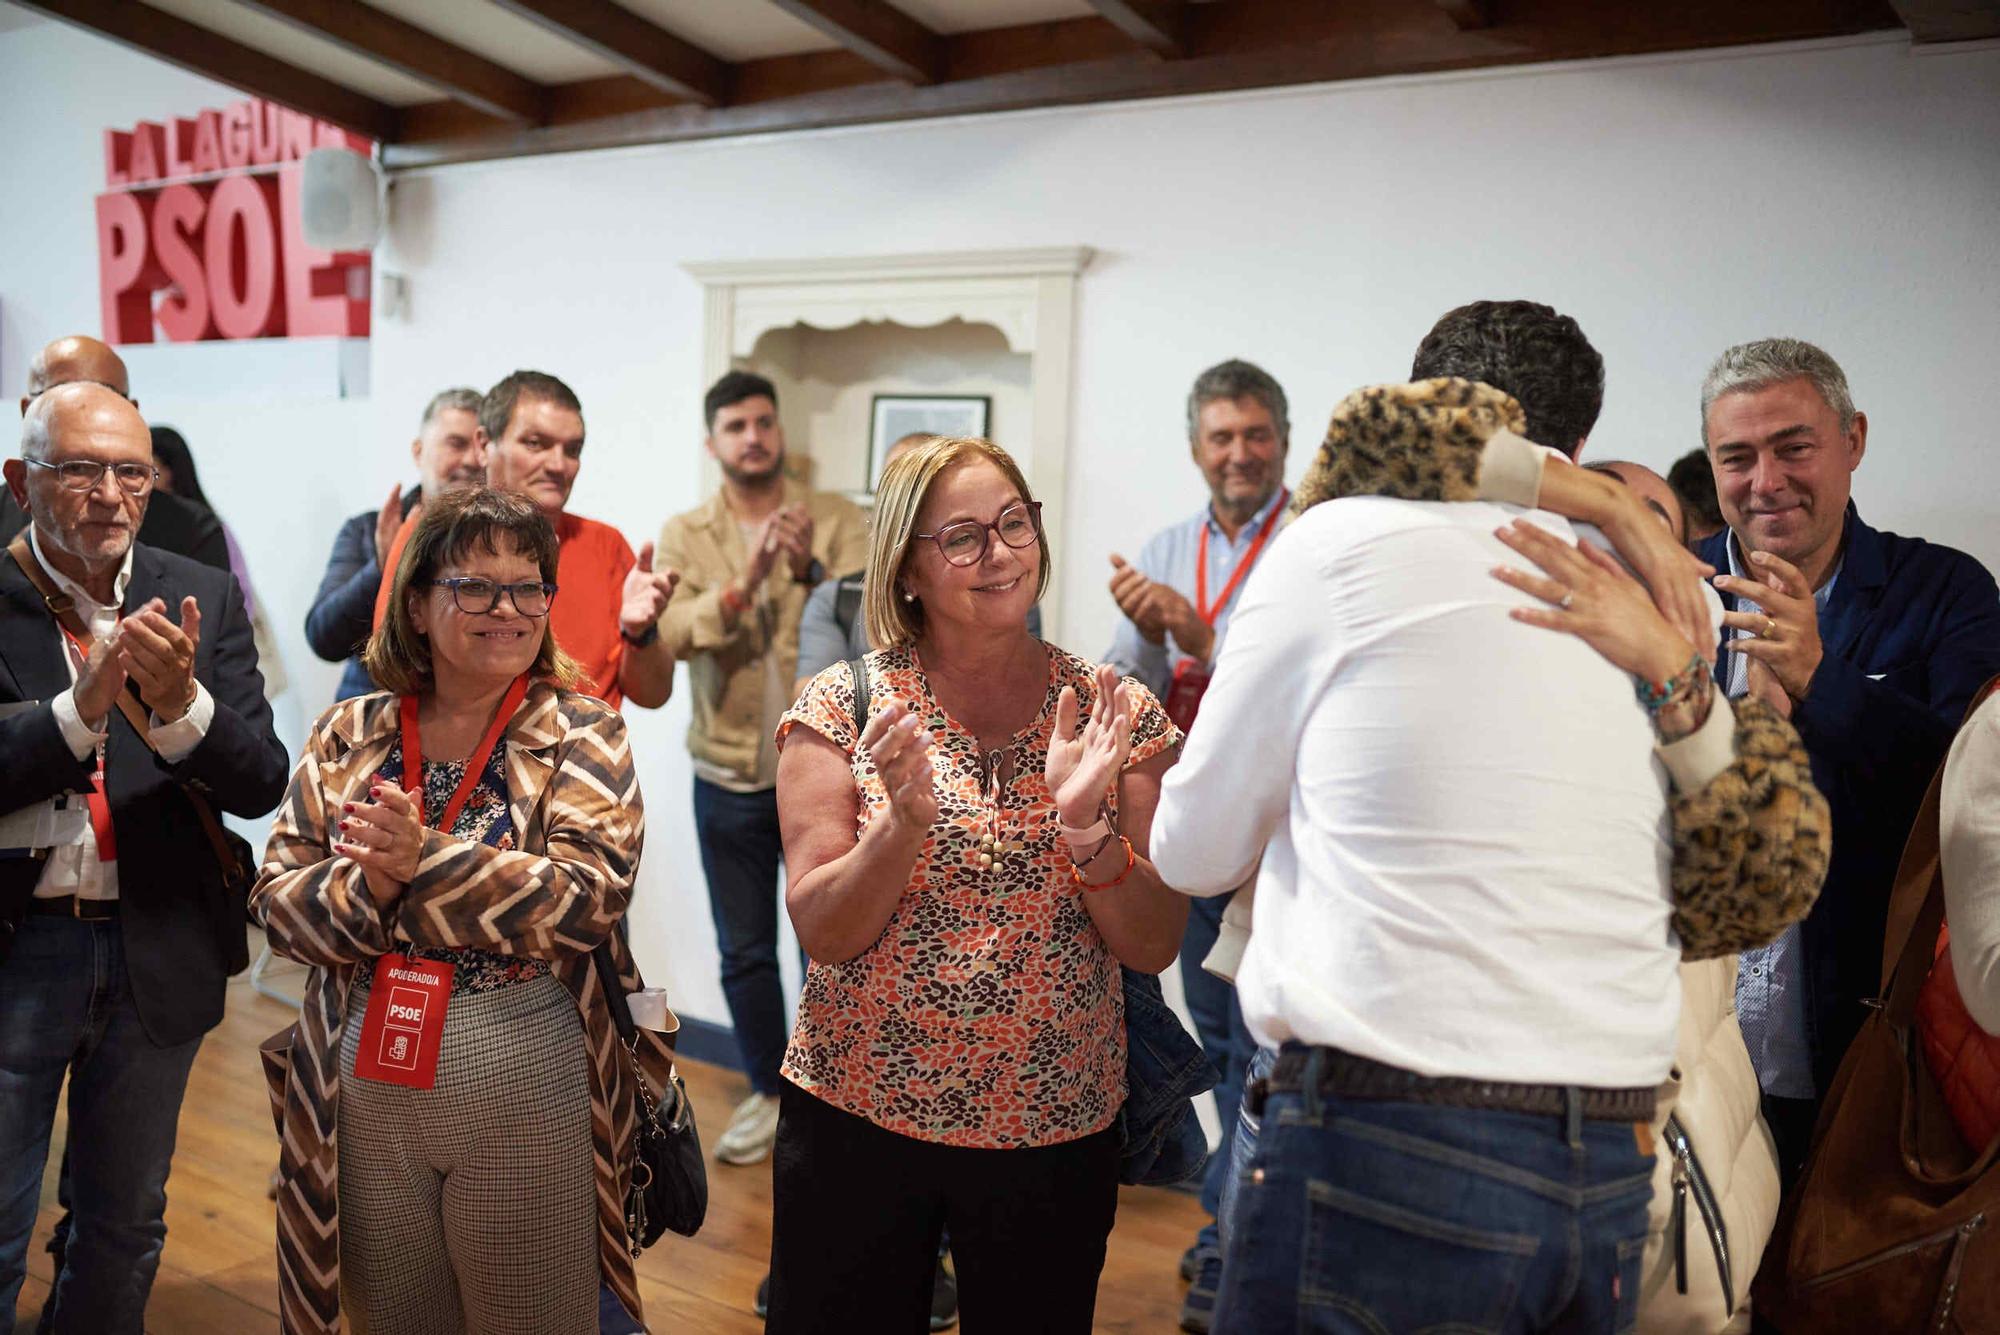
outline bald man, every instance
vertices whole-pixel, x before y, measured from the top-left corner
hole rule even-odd
[[[198,790],[214,808],[247,818],[264,814],[281,798],[289,763],[272,727],[241,595],[231,575],[135,541],[158,484],[146,423],[115,386],[75,381],[42,390],[27,408],[18,456],[0,466],[11,498],[31,519],[0,559],[0,951],[0,1073],[0,1331],[11,1330],[59,1093],[67,1077],[74,1233],[50,1303],[53,1329],[138,1333],[165,1235],[164,1194],[182,1095],[200,1038],[222,1018],[225,977],[244,962],[245,923],[189,794]],[[60,623],[46,600],[67,596],[69,611]],[[129,701],[146,734],[127,718],[120,699]]]
[[[1678,542],[1685,544],[1687,540],[1686,520],[1679,497],[1665,478],[1645,466],[1627,461],[1600,461],[1585,466],[1614,478],[1632,490],[1647,507],[1660,518]]]
[[[26,390],[19,403],[24,418],[36,398],[54,386],[77,383],[97,384],[131,400],[126,366],[112,348],[99,340],[85,335],[59,337],[40,350],[30,362]],[[183,555],[217,569],[230,569],[227,540],[219,520],[207,507],[160,490],[152,496],[138,540],[148,546]],[[7,494],[0,491],[0,541],[8,540],[27,525],[27,517]]]

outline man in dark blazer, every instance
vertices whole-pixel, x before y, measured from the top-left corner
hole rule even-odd
[[[153,494],[136,540],[144,545],[183,555],[218,569],[230,569],[226,536],[219,520],[209,509],[162,490]],[[130,399],[127,371],[121,359],[108,345],[86,335],[62,337],[45,346],[30,363],[27,388],[19,404],[24,417],[35,398],[55,385],[80,382],[99,383]],[[0,544],[25,528],[29,518],[5,490],[0,490]]]
[[[1702,389],[1704,437],[1727,527],[1694,548],[1715,569],[1727,612],[1716,677],[1731,697],[1754,693],[1790,715],[1811,756],[1814,781],[1830,802],[1833,827],[1832,864],[1811,916],[1771,946],[1742,956],[1737,1010],[1788,1181],[1802,1164],[1820,1101],[1867,1012],[1863,1000],[1878,996],[1888,897],[1900,856],[1924,793],[1977,687],[2000,671],[2000,599],[1993,577],[1971,556],[1937,544],[1874,529],[1861,520],[1850,496],[1852,475],[1866,450],[1867,418],[1853,407],[1845,375],[1825,351],[1797,339],[1770,339],[1731,348],[1712,366]]]
[[[0,931],[9,952],[0,967],[0,1066],[8,1096],[0,1101],[0,1312],[11,1316],[21,1283],[58,1094],[67,1075],[74,1231],[52,1301],[55,1329],[138,1333],[164,1238],[164,1193],[181,1099],[200,1038],[221,1019],[231,940],[239,951],[244,924],[225,895],[221,868],[187,793],[198,789],[221,812],[259,816],[282,798],[288,761],[272,729],[241,594],[229,574],[134,542],[154,483],[149,432],[135,408],[112,386],[73,382],[39,394],[24,422],[21,456],[3,465],[9,492],[33,520],[26,558],[38,576],[72,601],[89,645],[70,641],[13,555],[0,557]],[[128,692],[147,719],[150,748],[115,705]]]
[[[407,491],[394,489],[382,509],[352,515],[339,530],[323,578],[306,617],[306,637],[313,651],[328,663],[346,660],[335,701],[374,691],[375,687],[362,663],[361,652],[372,632],[375,601],[383,579],[382,562],[397,531],[413,510],[451,490],[485,483],[485,445],[479,431],[480,392],[466,387],[441,391],[427,405],[410,452],[419,472],[420,485]]]

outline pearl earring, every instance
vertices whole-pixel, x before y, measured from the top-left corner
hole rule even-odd
[[[902,593],[903,598],[906,603],[914,603],[916,600],[916,594],[906,589]]]

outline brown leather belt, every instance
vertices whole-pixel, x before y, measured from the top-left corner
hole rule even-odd
[[[30,900],[30,913],[74,918],[86,921],[102,921],[114,919],[119,915],[119,901],[115,899],[80,898],[72,895],[50,897],[35,897]]]
[[[1651,1122],[1656,1110],[1657,1087],[1601,1088],[1524,1084],[1451,1077],[1429,1077],[1330,1047],[1286,1047],[1268,1078],[1246,1091],[1253,1115],[1261,1115],[1263,1100],[1270,1092],[1303,1090],[1310,1066],[1317,1060],[1316,1088],[1322,1097],[1409,1102],[1429,1105],[1562,1116],[1568,1112],[1572,1093],[1579,1097],[1581,1117],[1593,1120]]]

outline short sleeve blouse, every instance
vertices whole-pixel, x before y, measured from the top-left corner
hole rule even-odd
[[[1030,1147],[1071,1141],[1108,1127],[1124,1098],[1125,1034],[1119,965],[1095,927],[1076,884],[1043,771],[1061,689],[1074,686],[1085,718],[1097,694],[1093,664],[1049,645],[1049,684],[1037,720],[991,756],[937,704],[912,650],[885,650],[867,656],[872,714],[896,698],[915,709],[935,737],[931,757],[940,816],[926,839],[898,905],[877,941],[857,958],[836,965],[811,961],[783,1073],[832,1105],[900,1134],[931,1142],[978,1148]],[[840,662],[817,675],[778,725],[778,745],[801,723],[849,753],[861,800],[856,837],[888,809],[887,794],[866,753],[857,751],[852,669]],[[1128,769],[1178,744],[1182,737],[1153,695],[1135,680],[1138,703]]]

